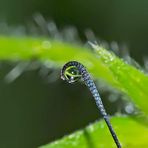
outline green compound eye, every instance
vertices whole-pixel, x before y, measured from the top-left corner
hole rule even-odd
[[[73,83],[77,81],[81,78],[81,76],[80,72],[77,67],[73,66],[71,66],[67,68],[66,69],[64,73],[65,78],[68,83]]]

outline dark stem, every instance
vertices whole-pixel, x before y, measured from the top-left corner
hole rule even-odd
[[[103,117],[107,125],[114,140],[118,148],[121,148],[121,146],[115,132],[112,126],[111,125],[110,121],[108,116],[107,115]]]
[[[111,124],[108,116],[104,107],[101,99],[97,89],[95,85],[95,84],[91,78],[89,74],[86,70],[87,69],[83,69],[82,73],[82,77],[85,83],[91,92],[95,100],[97,107],[104,119],[107,125],[114,140],[117,146],[117,148],[121,148],[121,146],[117,137],[113,128]]]

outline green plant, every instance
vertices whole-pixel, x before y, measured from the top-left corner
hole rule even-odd
[[[102,79],[106,83],[114,87],[120,91],[126,94],[130,99],[145,115],[142,119],[137,117],[113,117],[112,122],[118,135],[121,140],[123,147],[139,147],[148,147],[147,138],[148,140],[148,126],[144,124],[147,120],[148,108],[148,101],[147,103],[148,93],[147,89],[148,87],[148,76],[143,72],[137,69],[130,65],[126,64],[123,60],[118,58],[112,53],[99,46],[93,45],[95,52],[93,52],[86,48],[66,43],[45,38],[36,38],[26,37],[23,38],[1,36],[0,39],[0,60],[19,61],[26,61],[37,60],[43,63],[48,63],[50,67],[61,68],[65,62],[73,60],[77,60],[84,64],[92,74],[95,79]],[[91,147],[114,147],[114,144],[108,132],[108,135],[103,121],[99,121],[84,129],[53,143],[41,147],[44,148],[59,148],[66,147],[70,148],[75,147],[80,147],[84,148]]]

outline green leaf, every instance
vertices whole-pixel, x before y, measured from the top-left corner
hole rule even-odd
[[[0,60],[19,61],[26,61],[37,60],[50,67],[57,68],[61,68],[67,61],[76,60],[82,63],[88,70],[94,78],[103,80],[107,83],[116,88],[127,95],[145,114],[148,114],[148,100],[147,102],[148,94],[148,90],[147,92],[148,84],[148,75],[141,71],[126,63],[121,59],[117,57],[112,53],[99,46],[92,45],[96,52],[94,52],[87,48],[62,42],[49,39],[45,38],[32,38],[26,37],[22,38],[12,37],[8,37],[0,36]],[[46,146],[43,146],[43,148],[66,148],[79,147],[83,148],[94,147],[104,147],[108,148],[115,147],[114,143],[110,134],[104,122],[105,121],[101,121],[91,125],[87,128],[83,130],[77,132],[60,140]],[[148,135],[148,126],[144,126],[140,120],[134,120],[130,118],[126,117],[116,117],[112,119],[112,123],[123,146],[129,148],[135,147],[140,148],[144,148],[148,147],[148,141],[147,143]]]
[[[46,146],[42,146],[39,148],[78,148],[76,147],[85,148],[115,148],[116,146],[112,138],[104,121],[103,120],[90,125],[82,130],[80,130],[68,136],[66,136],[62,139],[54,142],[50,144],[44,145]],[[127,117],[114,117],[116,118],[112,118],[111,121],[116,132],[123,147],[124,148],[147,148],[148,146],[148,141],[147,143],[148,135],[148,127],[145,126],[136,121],[131,118]]]
[[[147,113],[148,113],[148,100],[147,102],[148,96],[148,90],[147,92],[148,86],[148,75],[141,71],[128,64],[127,64],[121,59],[120,59],[114,55],[115,54],[109,52],[101,47],[100,47],[93,45],[93,46],[96,50],[96,52],[99,56],[99,58],[103,63],[112,73],[114,77],[114,80],[120,85],[119,89],[130,97],[134,103],[140,107],[141,109]]]
[[[67,61],[76,60],[84,64],[91,74],[96,78],[102,79],[109,84],[114,87],[128,95],[136,105],[148,115],[148,100],[147,102],[148,94],[148,90],[147,92],[148,84],[148,76],[141,71],[138,70],[130,65],[126,64],[123,60],[118,58],[112,53],[106,50],[101,47],[93,45],[97,52],[92,52],[90,49],[70,44],[62,42],[44,38],[36,38],[26,37],[22,38],[12,37],[8,37],[0,36],[0,60],[12,60],[16,61],[27,60],[38,60],[52,67],[57,68],[61,68]]]

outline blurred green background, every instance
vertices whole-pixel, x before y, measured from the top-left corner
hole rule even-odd
[[[14,64],[7,62],[1,62],[0,92],[0,118],[1,116],[0,125],[0,147],[5,148],[11,147],[14,148],[33,148],[47,143],[63,136],[85,126],[94,121],[98,118],[98,113],[95,104],[92,100],[89,92],[86,87],[79,83],[80,84],[69,85],[58,78],[60,71],[54,70],[49,70],[49,76],[42,77],[41,72],[41,65],[36,70],[24,72],[20,77],[13,82],[8,84],[5,80],[5,76],[9,73],[10,70],[14,68]],[[42,14],[45,19],[54,21],[58,28],[61,29],[67,26],[74,26],[78,31],[79,36],[83,41],[87,41],[84,33],[86,29],[91,29],[97,37],[108,42],[116,41],[121,45],[125,44],[130,50],[131,56],[143,65],[143,57],[148,55],[148,49],[147,51],[148,44],[147,40],[148,32],[148,1],[130,0],[118,1],[120,0],[66,0],[62,1],[58,0],[32,0],[28,1],[18,0],[0,0],[0,19],[1,25],[5,23],[9,26],[13,26],[14,28],[21,25],[26,26],[26,30],[29,30],[30,22],[33,22],[33,18],[34,14],[38,13]],[[101,94],[104,102],[108,112],[112,115],[123,108],[118,106],[123,105],[120,99],[112,103],[108,101],[109,92],[102,91]],[[6,33],[1,26],[0,28],[0,32]],[[53,81],[53,75],[58,76]],[[41,35],[45,35],[43,31]]]

